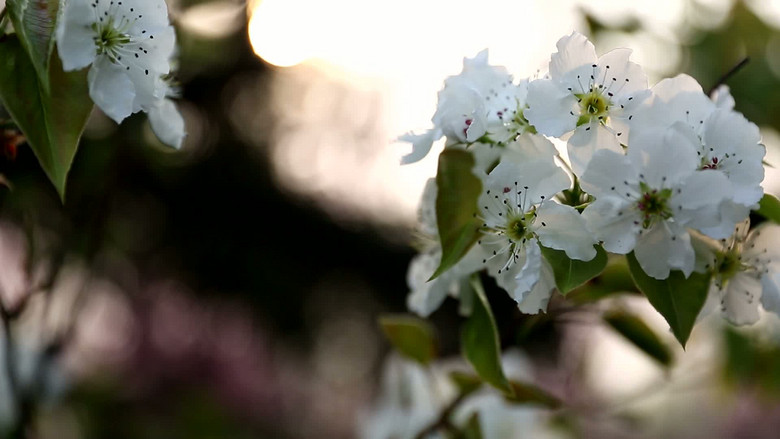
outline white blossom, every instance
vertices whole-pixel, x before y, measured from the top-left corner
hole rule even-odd
[[[722,315],[732,323],[738,325],[753,324],[760,319],[759,303],[763,304],[764,309],[780,314],[780,226],[769,223],[763,223],[748,233],[750,221],[746,220],[738,224],[732,237],[716,241],[712,240],[705,250],[700,250],[705,269],[713,273],[710,298],[718,303]]]
[[[699,170],[706,171],[718,170],[726,176],[732,186],[732,197],[723,201],[716,215],[720,220],[716,225],[701,230],[708,235],[720,239],[730,236],[736,224],[744,219],[764,194],[760,184],[764,176],[762,160],[766,150],[760,143],[760,135],[758,127],[733,110],[733,101],[727,89],[720,88],[712,100],[705,95],[697,81],[689,76],[682,74],[672,78],[663,80],[652,88],[652,98],[636,111],[631,124],[632,132],[647,136],[676,124],[687,127],[691,131],[688,135],[694,142],[699,160]]]
[[[421,134],[407,133],[398,139],[412,143],[412,152],[402,158],[402,163],[412,163],[420,160],[428,154],[434,142],[446,136],[448,145],[457,144],[470,144],[487,139],[491,143],[503,143],[513,139],[516,135],[534,131],[523,115],[528,83],[527,79],[515,85],[512,78],[505,68],[488,64],[488,51],[484,50],[472,58],[464,58],[462,72],[458,75],[447,78],[443,89],[439,92],[437,110],[432,119],[433,128]]]
[[[78,70],[91,65],[88,75],[89,94],[97,106],[118,123],[131,114],[141,110],[147,110],[164,97],[165,89],[161,76],[170,72],[169,60],[174,50],[175,40],[174,31],[168,20],[167,9],[164,0],[65,0],[56,31],[56,39],[60,57],[66,71]]]
[[[149,121],[153,131],[160,141],[169,146],[180,149],[186,134],[184,120],[175,103],[171,98],[178,95],[166,81],[164,97],[153,103],[148,110]]]
[[[592,43],[579,33],[575,32],[562,38],[557,43],[558,51],[551,56],[548,77],[532,81],[529,86],[525,116],[538,132],[558,138],[574,131],[573,135],[568,139],[568,151],[574,173],[580,176],[594,152],[601,149],[622,152],[622,145],[628,144],[629,130],[628,122],[631,118],[633,110],[649,95],[646,77],[639,66],[629,60],[631,49],[615,49],[598,58]]]
[[[520,310],[526,313],[536,313],[545,310],[555,284],[552,269],[541,253],[540,244],[555,249],[565,251],[568,257],[579,260],[589,260],[596,256],[595,242],[586,229],[584,222],[577,211],[570,207],[561,205],[552,200],[553,196],[570,185],[569,176],[549,158],[543,156],[517,162],[506,160],[498,164],[484,179],[484,191],[479,200],[479,217],[483,222],[476,248],[488,272],[518,303]]]
[[[679,269],[688,277],[694,268],[695,257],[687,228],[700,229],[713,226],[719,221],[717,213],[722,201],[732,196],[732,187],[722,172],[700,172],[696,145],[685,126],[675,125],[654,136],[633,136],[627,155],[605,150],[597,151],[581,179],[582,187],[597,199],[582,212],[589,228],[607,251],[625,255],[633,250],[643,270],[656,279],[666,279],[671,269]]]

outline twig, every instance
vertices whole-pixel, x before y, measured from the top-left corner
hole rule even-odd
[[[708,90],[707,95],[711,96],[716,89],[721,85],[725,84],[725,82],[733,76],[740,70],[748,63],[750,59],[749,57],[745,57],[728,71],[720,77],[718,81]]]

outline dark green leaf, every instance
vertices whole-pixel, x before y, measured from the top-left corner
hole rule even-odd
[[[773,196],[769,194],[765,194],[762,198],[759,203],[759,207],[756,213],[775,223],[780,224],[780,200]]]
[[[461,342],[464,355],[474,368],[479,376],[488,383],[509,395],[514,394],[502,369],[500,355],[500,344],[494,318],[478,275],[473,275],[472,280],[472,286],[475,291],[474,307],[471,315],[463,325]]]
[[[535,404],[542,405],[546,407],[554,409],[560,407],[561,401],[547,392],[531,384],[521,382],[512,380],[509,385],[513,388],[514,396],[507,396],[506,399],[512,403],[521,404]]]
[[[425,365],[429,364],[436,356],[437,347],[435,331],[431,324],[424,320],[417,317],[402,315],[400,316],[382,316],[379,320],[380,325],[384,333],[396,350],[404,356]]]
[[[55,40],[54,33],[60,0],[7,0],[8,13],[20,42],[28,54],[44,90],[49,91],[49,63]]]
[[[67,175],[75,155],[82,132],[93,106],[88,94],[86,71],[64,73],[56,51],[52,53],[49,71],[49,80],[51,87],[51,93],[47,93],[39,84],[34,67],[18,39],[10,34],[0,45],[0,99],[25,136],[43,169],[56,188],[60,196],[64,200]]]
[[[672,355],[669,349],[647,325],[642,320],[635,316],[622,311],[613,311],[605,314],[604,319],[608,325],[637,347],[662,365],[668,367],[671,363],[672,359]]]
[[[667,321],[680,344],[684,347],[687,341],[697,317],[706,299],[710,285],[710,274],[693,273],[687,280],[681,271],[672,271],[667,279],[657,280],[647,275],[641,268],[632,252],[627,257],[629,267],[632,277],[640,291],[646,296],[651,304]]]
[[[606,266],[599,276],[568,294],[567,299],[579,304],[594,302],[618,293],[639,293],[639,292],[630,274],[625,257],[621,255],[609,254]]]
[[[542,253],[553,269],[557,288],[564,296],[572,290],[597,276],[603,271],[607,264],[607,254],[601,246],[596,246],[597,254],[592,260],[588,261],[573,260],[566,255],[565,251],[553,249],[541,246]]]
[[[448,149],[440,154],[436,179],[437,187],[436,210],[438,230],[442,249],[442,258],[439,266],[430,279],[435,278],[458,262],[474,244],[478,238],[480,223],[475,219],[474,215],[477,209],[477,202],[482,188],[481,181],[471,172],[474,165],[474,159],[470,152],[462,150]]]

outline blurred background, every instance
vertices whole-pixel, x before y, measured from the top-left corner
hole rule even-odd
[[[600,54],[617,47],[630,47],[653,82],[680,72],[690,73],[707,90],[746,56],[750,63],[728,79],[738,110],[761,127],[769,164],[780,164],[780,1],[662,0],[433,1],[287,0],[168,0],[180,47],[178,77],[189,136],[180,152],[158,144],[144,115],[134,115],[119,127],[97,111],[92,115],[71,172],[65,204],[61,204],[29,148],[4,134],[0,171],[11,186],[0,194],[0,297],[11,314],[15,356],[3,361],[22,377],[15,384],[0,376],[0,425],[12,425],[22,415],[40,438],[351,438],[372,407],[387,346],[375,322],[380,313],[405,312],[406,269],[411,256],[417,202],[426,180],[435,174],[436,153],[419,163],[401,167],[398,160],[411,149],[394,139],[406,131],[428,129],[444,77],[459,73],[462,60],[488,46],[492,63],[506,65],[518,80],[539,73],[561,37],[576,29],[592,38]],[[675,366],[668,371],[587,318],[587,307],[580,320],[520,316],[506,295],[491,294],[505,345],[520,345],[534,357],[539,382],[584,408],[574,434],[586,437],[771,437],[780,425],[780,324],[769,316],[751,330],[725,330],[713,322],[695,329],[686,353],[675,351]],[[441,353],[458,355],[457,303],[449,301],[431,317],[441,335]],[[644,316],[671,347],[674,343],[662,318],[629,296],[612,299]],[[780,173],[767,169],[766,191],[780,193]]]

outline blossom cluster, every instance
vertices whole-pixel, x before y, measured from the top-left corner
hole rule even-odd
[[[170,84],[171,62],[175,49],[175,32],[169,21],[165,0],[65,0],[55,34],[59,54],[65,71],[73,71],[89,67],[88,78],[89,95],[95,104],[110,118],[119,123],[131,114],[141,111],[147,112],[153,130],[163,143],[179,149],[185,135],[184,120],[170,98],[177,94]]]
[[[464,62],[461,74],[447,78],[439,95],[432,128],[422,134],[405,134],[401,139],[413,144],[412,152],[401,160],[408,164],[426,157],[435,141],[445,138],[445,149],[469,150],[474,159],[473,173],[483,186],[474,215],[480,223],[474,245],[449,269],[430,280],[442,259],[442,248],[438,235],[435,204],[439,192],[432,178],[421,202],[421,233],[432,238],[408,268],[409,309],[425,317],[435,310],[448,294],[458,296],[464,276],[485,269],[527,314],[545,311],[556,285],[553,267],[546,256],[546,249],[561,251],[572,261],[591,261],[601,249],[616,255],[633,254],[645,275],[662,281],[678,270],[687,279],[694,271],[711,274],[711,294],[717,298],[726,317],[739,324],[757,321],[759,302],[768,310],[780,312],[780,256],[768,237],[780,234],[776,225],[762,225],[747,236],[749,212],[762,200],[765,150],[757,127],[734,109],[735,102],[725,85],[708,96],[694,78],[683,74],[663,80],[651,87],[641,67],[630,60],[631,49],[615,49],[599,57],[589,39],[575,32],[560,39],[544,74],[518,81],[503,67],[489,64],[487,50]]]

